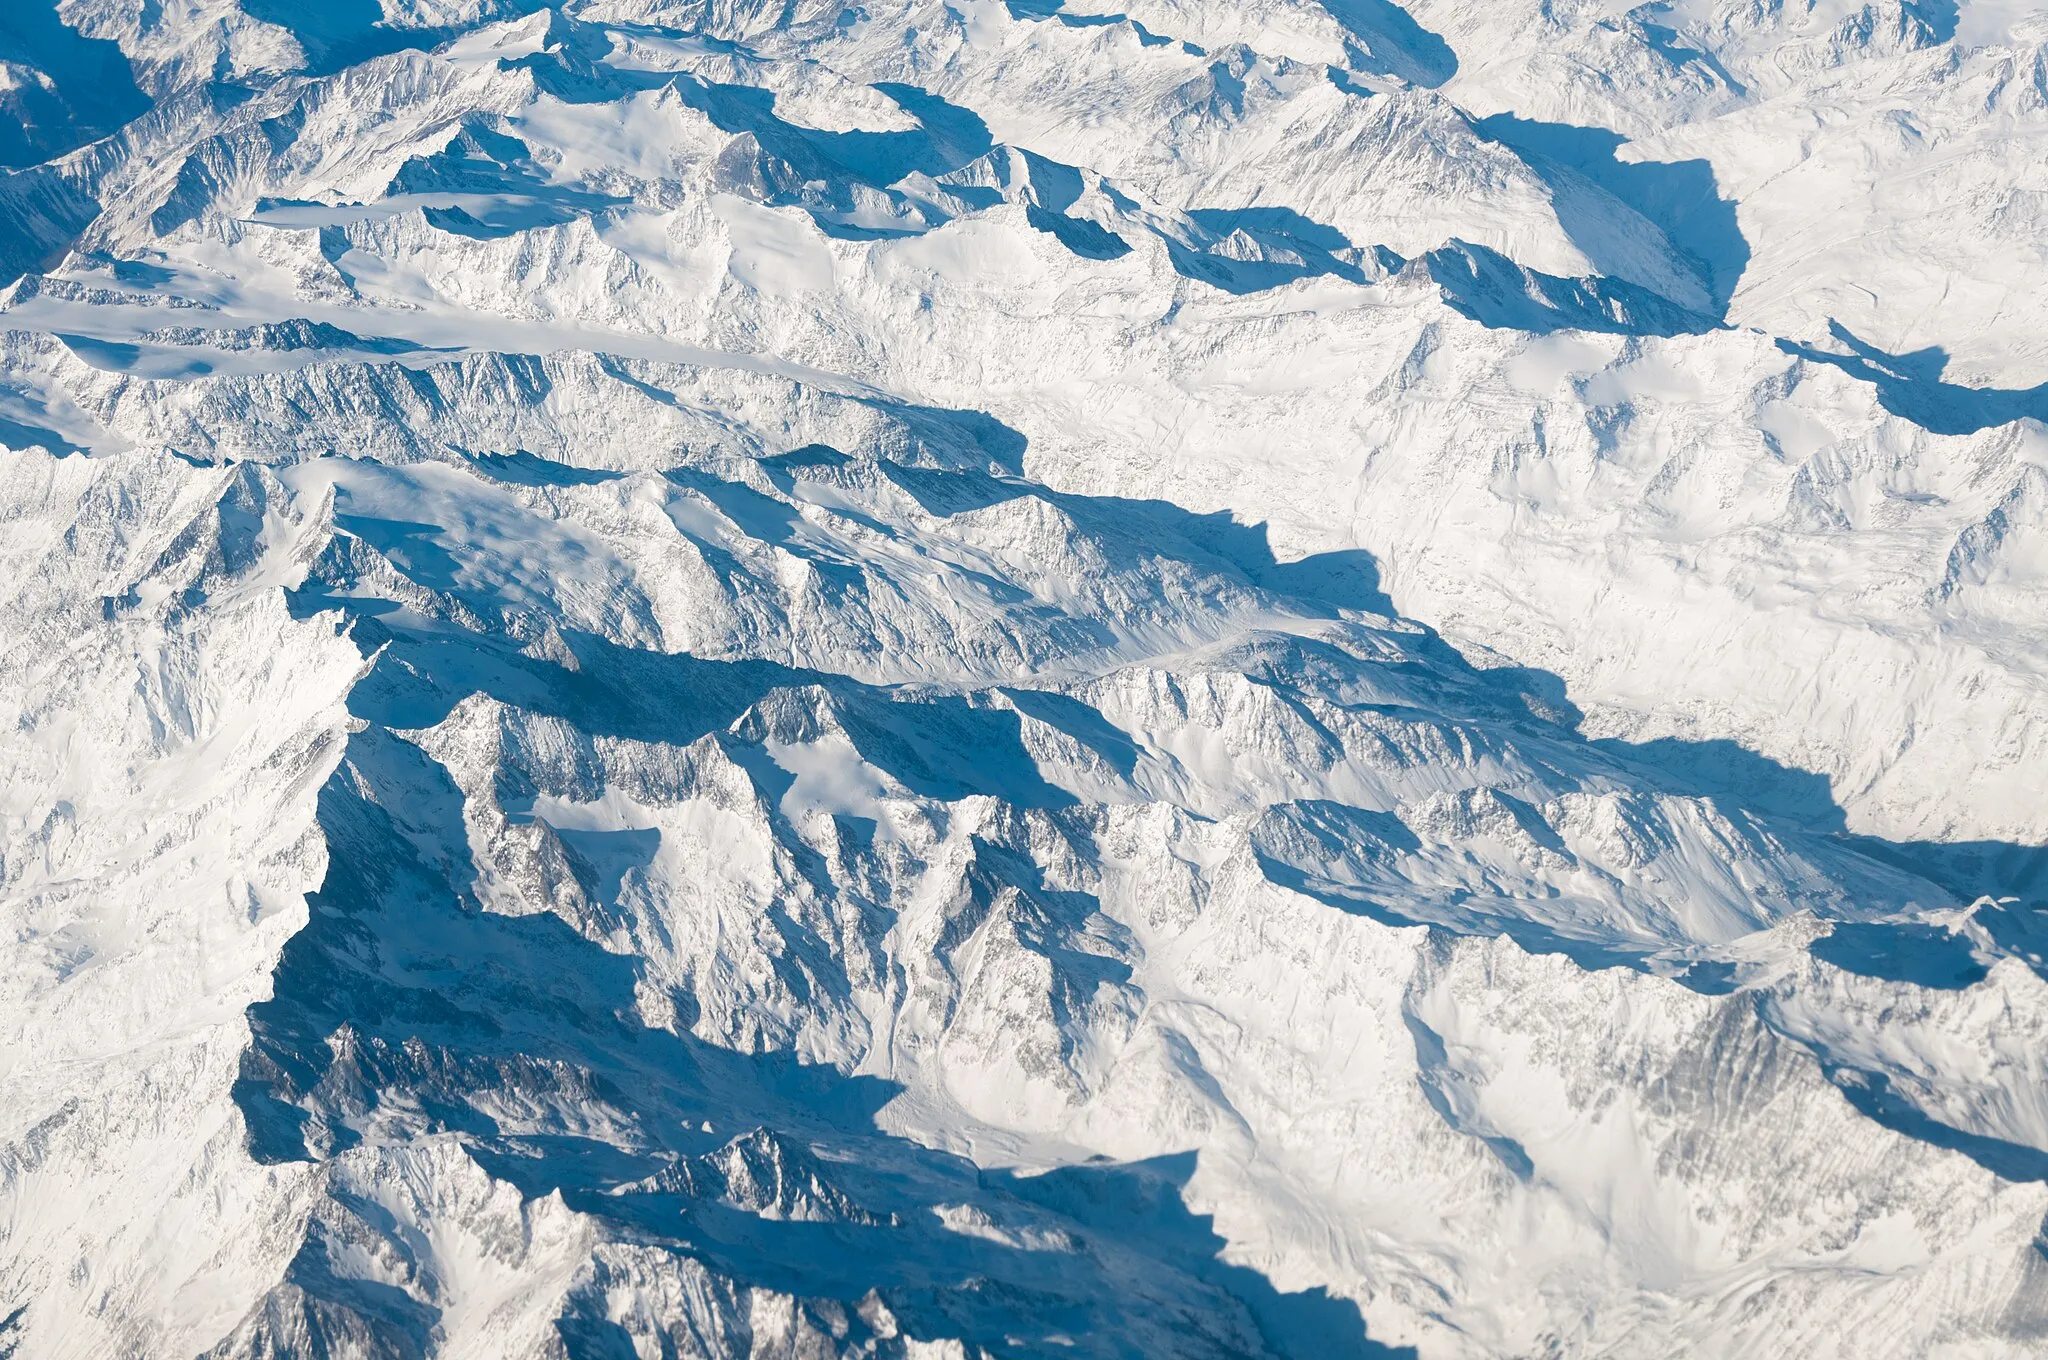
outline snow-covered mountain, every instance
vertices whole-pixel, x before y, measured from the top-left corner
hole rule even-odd
[[[2048,144],[2048,8],[2009,0],[565,0],[15,0],[0,23],[0,1357],[502,1358],[2039,1356],[2048,1353]]]

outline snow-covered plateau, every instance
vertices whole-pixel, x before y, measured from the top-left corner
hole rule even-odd
[[[836,1360],[2048,1357],[2048,2],[1954,0],[5,0],[0,32],[0,1350],[3,1360]]]

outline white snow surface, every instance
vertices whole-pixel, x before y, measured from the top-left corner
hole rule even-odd
[[[0,19],[0,1357],[266,1360],[983,1357],[2015,1357],[2048,1355],[2048,76],[2048,7],[2019,0],[860,0],[23,0]]]

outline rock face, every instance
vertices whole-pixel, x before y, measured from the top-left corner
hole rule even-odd
[[[1994,0],[1776,5],[1343,0],[317,0],[19,0],[0,34],[0,1252],[0,1356],[265,1360],[973,1357],[2041,1356],[2048,1337],[2048,174],[2048,10]]]

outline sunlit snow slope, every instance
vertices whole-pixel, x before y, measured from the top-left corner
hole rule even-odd
[[[2012,0],[1497,0],[59,0],[15,0],[0,20],[0,1358],[978,1359],[2048,1355],[2048,243],[2048,9]]]

